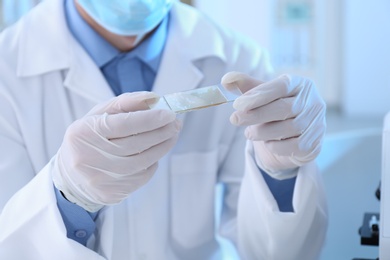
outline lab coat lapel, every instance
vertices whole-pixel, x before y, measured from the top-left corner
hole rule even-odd
[[[64,86],[68,88],[74,92],[86,98],[94,101],[98,103],[102,102],[115,96],[103,75],[100,70],[94,62],[76,41],[73,38],[73,43],[69,44],[72,46],[72,55],[74,55],[71,60],[71,65],[68,72],[64,82]]]
[[[63,0],[53,0],[51,1],[44,1],[37,6],[37,10],[28,14],[26,18],[31,21],[25,21],[24,32],[20,34],[25,36],[19,47],[17,71],[19,77],[29,77],[57,71],[64,71],[66,76],[63,85],[73,92],[97,103],[104,101],[114,96],[110,88],[99,69],[88,55],[74,38],[68,28],[66,23]]]
[[[196,67],[194,63],[198,60],[217,57],[224,61],[226,60],[223,51],[223,41],[216,30],[212,28],[196,15],[188,9],[186,5],[176,2],[173,7],[170,13],[170,20],[167,40],[163,56],[154,86],[153,91],[161,95],[192,89],[200,86],[203,78],[203,72]]]

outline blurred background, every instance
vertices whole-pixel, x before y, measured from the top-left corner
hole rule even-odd
[[[321,259],[326,260],[331,259],[374,258],[378,257],[378,248],[374,246],[361,246],[358,232],[365,212],[379,212],[379,203],[374,194],[379,184],[381,167],[381,134],[383,117],[390,109],[390,53],[388,49],[390,45],[390,0],[359,1],[351,0],[239,0],[182,0],[199,9],[215,21],[250,37],[269,50],[272,62],[277,73],[294,73],[313,79],[328,106],[328,130],[318,162],[323,175],[329,203],[330,221],[326,244]],[[9,26],[39,2],[39,0],[0,0],[0,31]],[[236,259],[226,243],[226,259]]]

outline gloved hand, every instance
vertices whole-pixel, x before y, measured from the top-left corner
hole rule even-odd
[[[244,94],[235,100],[233,107],[237,110],[231,116],[230,120],[233,125],[248,126],[245,131],[247,139],[252,140],[257,164],[274,178],[281,179],[289,178],[296,174],[296,168],[305,164],[315,159],[319,153],[326,128],[325,116],[326,105],[317,92],[313,82],[308,79],[296,76],[284,75],[268,82],[263,82],[238,72],[229,72],[222,79],[222,84],[227,90],[237,86]]]
[[[112,205],[120,202],[132,192],[146,183],[153,175],[157,168],[158,160],[166,154],[175,144],[181,125],[172,111],[164,110],[149,110],[144,100],[159,97],[155,94],[150,92],[136,92],[121,95],[104,104],[96,106],[87,115],[71,124],[67,130],[62,144],[52,161],[53,169],[53,181],[55,185],[65,196],[68,200],[91,212],[97,211],[105,205]]]

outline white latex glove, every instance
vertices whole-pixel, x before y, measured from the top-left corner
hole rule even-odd
[[[247,139],[252,140],[254,148],[256,161],[259,166],[274,178],[281,179],[293,177],[297,173],[297,168],[315,159],[319,153],[326,128],[325,116],[326,106],[324,102],[317,92],[313,82],[308,79],[296,76],[284,75],[268,82],[263,82],[241,73],[235,72],[229,72],[222,79],[222,85],[227,89],[238,87],[244,94],[235,100],[233,107],[237,110],[231,116],[230,120],[233,125],[247,126],[245,133]]]
[[[67,130],[62,144],[52,161],[53,167],[53,180],[56,187],[61,190],[68,200],[91,212],[97,211],[105,205],[112,205],[120,202],[132,192],[146,183],[153,175],[157,168],[158,160],[166,154],[175,144],[181,125],[172,111],[164,110],[149,110],[144,100],[159,97],[155,94],[150,92],[136,92],[121,95],[104,104],[99,105],[92,109],[87,115],[71,124]]]

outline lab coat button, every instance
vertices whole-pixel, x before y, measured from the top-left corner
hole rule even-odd
[[[75,236],[78,238],[82,238],[86,237],[87,233],[86,230],[80,229],[82,230],[76,230],[75,232]]]

